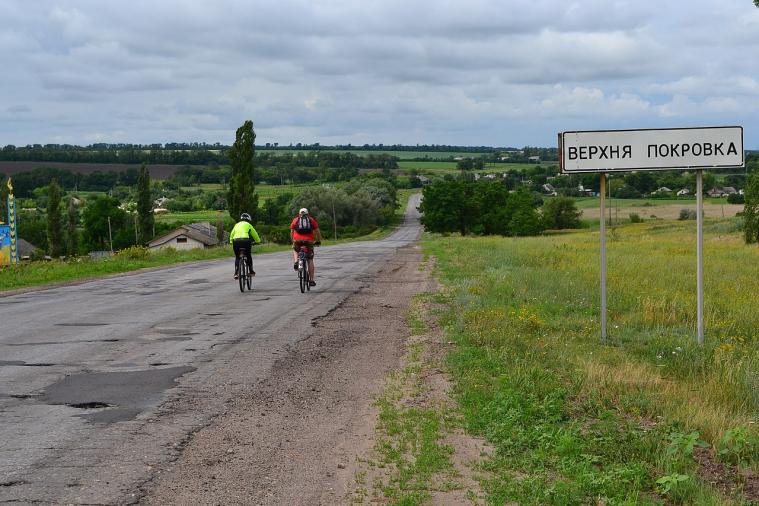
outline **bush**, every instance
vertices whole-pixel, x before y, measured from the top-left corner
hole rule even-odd
[[[691,209],[683,208],[685,209],[681,209],[679,215],[678,219],[681,220],[695,220],[697,217],[697,213],[695,210]]]
[[[117,257],[122,257],[127,258],[131,260],[142,260],[147,258],[150,254],[149,248],[142,246],[138,245],[134,245],[123,249],[118,251],[116,254]]]
[[[580,222],[581,211],[577,210],[574,200],[570,198],[561,196],[548,200],[542,208],[542,213],[545,227],[549,229],[560,229],[579,228]]]
[[[727,198],[727,202],[731,204],[743,204],[745,203],[745,199],[744,195],[743,195],[737,193],[733,194],[729,194]]]
[[[290,244],[290,230],[288,226],[284,225],[277,225],[258,224],[255,227],[263,242],[270,242],[278,244]]]
[[[629,216],[630,222],[633,223],[640,223],[643,221],[639,214],[637,213],[630,213]]]

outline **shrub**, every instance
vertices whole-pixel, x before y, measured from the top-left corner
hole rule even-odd
[[[570,198],[561,196],[549,200],[543,205],[542,212],[545,227],[551,229],[558,229],[579,228],[580,222],[581,211],[577,210],[574,200]]]
[[[745,196],[737,193],[734,193],[727,196],[727,202],[731,204],[744,204],[745,202]]]
[[[692,209],[684,208],[685,209],[681,209],[679,215],[678,219],[681,220],[695,220],[697,217],[697,213],[696,211]]]
[[[643,220],[638,213],[630,213],[629,216],[630,222],[633,223],[641,223]]]
[[[149,248],[142,246],[138,245],[134,245],[120,250],[116,254],[116,256],[126,258],[133,260],[142,260],[147,258],[150,254]]]

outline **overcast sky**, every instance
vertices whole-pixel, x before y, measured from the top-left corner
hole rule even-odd
[[[258,143],[424,143],[504,146],[554,146],[561,130],[684,126],[743,125],[746,148],[759,148],[759,11],[750,0],[584,0],[578,1],[538,0],[333,0],[217,0],[210,2],[175,0],[132,0],[125,2],[94,0],[1,0],[0,5],[0,144],[198,141],[232,143],[235,129],[246,119],[254,120]]]

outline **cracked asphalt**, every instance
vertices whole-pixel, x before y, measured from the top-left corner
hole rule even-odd
[[[418,239],[418,196],[410,201],[404,224],[387,239],[325,247],[317,250],[318,286],[308,294],[300,294],[288,252],[254,256],[254,291],[241,294],[232,278],[233,259],[181,266],[0,297],[0,502],[68,504],[130,504],[139,500],[139,490],[165,463],[177,458],[191,435],[227,409],[227,404],[248,386],[267,378],[274,363],[313,331],[312,321],[329,313],[366,281],[396,250]],[[245,368],[236,367],[238,363],[256,364]]]

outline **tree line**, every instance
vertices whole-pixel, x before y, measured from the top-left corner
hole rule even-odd
[[[427,231],[441,233],[453,233],[482,235],[523,236],[535,235],[547,229],[577,228],[580,224],[580,213],[576,208],[573,200],[565,197],[554,198],[543,204],[543,200],[533,192],[526,188],[511,192],[502,181],[472,181],[465,178],[439,181],[424,187],[420,210],[423,214],[421,221]]]

